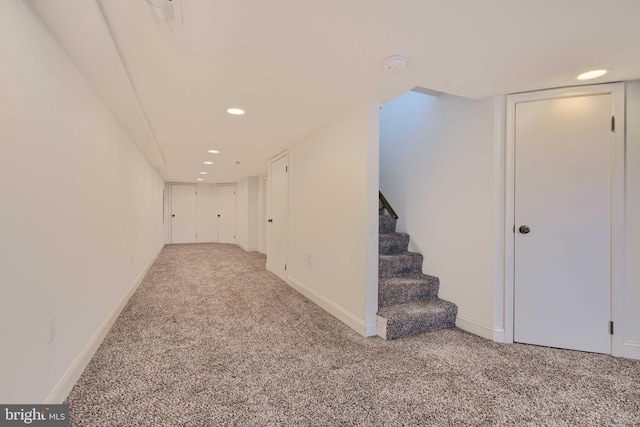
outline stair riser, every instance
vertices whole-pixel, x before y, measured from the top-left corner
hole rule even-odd
[[[391,217],[385,216],[379,216],[379,232],[380,234],[387,233],[394,233],[396,228],[396,224],[397,220],[392,219]]]
[[[423,333],[455,326],[455,322],[457,314],[457,307],[446,311],[446,312],[424,318],[418,320],[401,322],[402,321],[388,321],[386,327],[386,339],[390,340],[403,338]]]
[[[379,237],[379,254],[392,254],[404,252],[408,250],[409,236],[407,235],[401,235],[391,234],[387,235],[381,234]]]
[[[387,259],[379,258],[379,277],[386,278],[414,274],[418,274],[422,273],[422,256],[415,256],[411,257],[395,257],[391,259]]]
[[[379,288],[379,294],[378,303],[379,307],[382,307],[406,303],[414,301],[422,301],[432,299],[437,297],[439,285],[423,284],[421,285],[395,286],[391,289]]]

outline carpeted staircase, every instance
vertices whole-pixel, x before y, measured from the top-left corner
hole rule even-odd
[[[388,215],[380,214],[379,219],[379,266],[378,335],[389,340],[406,337],[430,331],[454,326],[457,313],[457,305],[437,298],[439,281],[437,277],[422,274],[423,256],[418,253],[408,252],[409,235],[395,232],[396,220]]]

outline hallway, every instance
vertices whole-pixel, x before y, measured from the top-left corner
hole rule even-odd
[[[640,361],[535,346],[497,344],[454,328],[396,341],[362,337],[265,270],[265,257],[227,244],[166,245],[69,396],[72,426],[95,426],[354,425],[525,425],[640,425]]]

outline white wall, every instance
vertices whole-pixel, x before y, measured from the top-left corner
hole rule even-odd
[[[363,335],[374,335],[377,304],[377,244],[378,112],[378,104],[363,104],[350,113],[330,123],[308,138],[289,148],[289,241],[288,266],[289,283],[316,303]],[[308,254],[312,260],[308,264]]]
[[[240,247],[247,251],[259,251],[258,220],[260,215],[259,212],[262,208],[259,202],[259,177],[254,176],[250,176],[244,178],[237,182],[236,196],[237,204],[237,242]]]
[[[626,121],[627,132],[626,145],[626,228],[625,232],[626,244],[625,271],[626,293],[624,297],[625,305],[623,315],[623,328],[615,328],[624,334],[623,338],[625,345],[636,349],[629,351],[629,356],[640,357],[640,311],[638,307],[640,300],[640,81],[626,82],[626,98],[627,102]]]
[[[217,185],[213,184],[197,184],[197,243],[210,242],[217,242]]]
[[[162,222],[162,192],[164,184],[64,52],[21,1],[2,1],[0,5],[0,168],[0,325],[0,403],[19,403],[60,402],[76,380],[114,318],[164,243],[165,233]],[[55,340],[48,345],[48,321],[55,317]]]
[[[381,112],[380,125],[380,189],[399,215],[397,231],[410,233],[410,250],[424,254],[423,272],[440,278],[439,297],[459,305],[457,326],[488,338],[494,337],[494,278],[496,258],[503,255],[494,250],[494,239],[498,229],[494,189],[494,100],[475,101],[448,95],[436,97],[409,92],[384,105]]]

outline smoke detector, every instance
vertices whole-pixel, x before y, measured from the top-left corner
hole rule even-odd
[[[386,58],[383,63],[383,66],[386,71],[390,73],[397,73],[405,69],[407,64],[407,57],[396,55]]]

